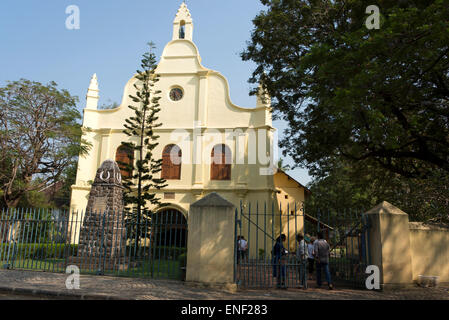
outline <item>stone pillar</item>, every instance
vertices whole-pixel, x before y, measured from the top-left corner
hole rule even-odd
[[[381,288],[385,289],[401,287],[412,285],[413,284],[409,223],[409,219],[407,214],[389,203],[384,201],[364,214],[369,225],[368,236],[369,243],[368,252],[370,259],[370,264],[379,266],[380,272],[380,278]]]
[[[207,126],[208,104],[208,75],[209,71],[200,71],[199,74],[199,90],[198,105],[197,103],[198,112],[197,110],[198,118],[195,120],[198,121],[200,127],[205,127]]]
[[[100,146],[100,158],[97,160],[101,161],[101,159],[108,159],[111,155],[110,156],[111,150],[110,146],[111,138],[111,129],[104,129],[101,131]]]
[[[123,189],[120,170],[116,162],[112,160],[106,160],[97,171],[94,183],[92,185],[86,210],[79,235],[79,244],[77,257],[70,257],[69,263],[74,264],[85,263],[86,257],[90,258],[89,262],[94,261],[99,265],[89,266],[100,270],[115,268],[118,263],[124,264],[124,253],[126,241],[126,233],[123,214],[124,207],[123,196]],[[79,265],[80,268],[88,267],[86,263],[86,266]]]
[[[201,194],[204,188],[203,187],[204,179],[203,170],[204,160],[203,149],[204,136],[200,127],[199,122],[195,122],[195,127],[193,131],[192,137],[193,143],[193,152],[192,156],[193,160],[192,169],[192,192],[195,194]]]
[[[216,193],[211,193],[190,206],[188,226],[187,267],[186,282],[192,284],[231,286],[234,282],[234,265],[235,225],[235,206]]]

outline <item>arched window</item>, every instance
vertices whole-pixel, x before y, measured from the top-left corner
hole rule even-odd
[[[231,180],[231,174],[232,154],[230,148],[223,144],[214,146],[212,150],[211,158],[211,180]]]
[[[185,22],[184,20],[180,22],[179,37],[179,39],[184,39],[185,37]]]
[[[166,146],[163,151],[162,158],[162,169],[161,178],[169,180],[180,180],[181,176],[182,152],[180,148],[176,145],[171,144]]]
[[[117,149],[116,154],[116,161],[119,166],[121,172],[122,178],[130,178],[132,175],[132,170],[127,170],[126,166],[133,165],[134,156],[133,151],[132,149],[127,146],[122,145]]]

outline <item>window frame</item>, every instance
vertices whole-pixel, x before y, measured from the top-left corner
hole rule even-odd
[[[232,152],[230,148],[225,144],[217,144],[212,148],[211,155],[210,176],[210,180],[219,181],[228,181],[232,180]],[[215,153],[221,145],[221,149],[220,153],[221,157],[220,163],[216,163],[215,160],[217,156]]]
[[[182,166],[182,149],[178,145],[174,144],[169,144],[164,147],[162,154],[161,178],[167,180],[181,180]],[[179,164],[174,164],[171,158],[171,153],[174,147],[178,149],[178,156],[180,161]]]

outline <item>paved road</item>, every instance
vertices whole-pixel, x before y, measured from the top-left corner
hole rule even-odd
[[[58,295],[62,296],[73,295],[83,299],[120,299],[143,300],[221,300],[225,299],[236,300],[272,300],[276,299],[289,300],[375,300],[384,299],[401,300],[406,299],[449,300],[449,287],[425,288],[417,287],[405,290],[395,291],[376,292],[365,290],[354,290],[337,288],[333,290],[310,288],[306,290],[293,289],[283,290],[270,289],[260,290],[240,290],[233,293],[222,290],[191,287],[182,282],[116,277],[80,275],[80,290],[67,290],[65,283],[68,275],[43,272],[22,271],[14,270],[0,270],[0,292],[15,289],[15,294],[22,295],[25,291],[33,291],[38,295]]]

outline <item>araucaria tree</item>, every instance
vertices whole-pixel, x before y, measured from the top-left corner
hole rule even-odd
[[[156,207],[161,204],[160,200],[153,191],[165,188],[165,179],[158,178],[162,165],[162,158],[154,154],[154,150],[158,145],[157,141],[159,137],[155,132],[155,128],[162,126],[158,121],[157,114],[160,110],[159,100],[161,91],[155,89],[155,85],[158,81],[158,76],[155,72],[156,66],[156,55],[151,51],[155,48],[153,43],[149,43],[150,51],[144,54],[141,63],[142,70],[138,70],[134,87],[137,93],[129,96],[135,104],[128,107],[134,111],[134,115],[125,120],[124,128],[127,128],[123,131],[130,139],[121,144],[128,148],[137,159],[130,164],[120,162],[119,164],[123,170],[129,173],[123,180],[125,191],[124,197],[125,205],[125,219],[128,224],[128,237],[135,239],[138,246],[140,237],[147,232],[152,211],[149,206]]]
[[[38,191],[58,181],[69,166],[73,164],[77,157],[88,152],[90,145],[81,138],[82,133],[81,126],[77,121],[82,117],[76,107],[77,98],[70,95],[68,91],[58,89],[56,83],[52,82],[47,85],[27,80],[9,82],[5,87],[0,88],[0,207],[16,207],[24,196],[35,191]]]

